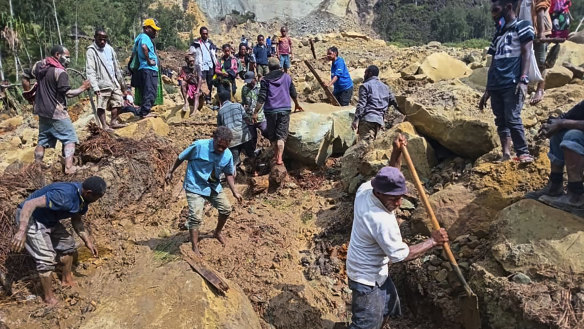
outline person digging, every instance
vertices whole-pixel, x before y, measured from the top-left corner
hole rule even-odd
[[[198,247],[199,237],[199,229],[203,221],[205,201],[209,202],[219,213],[217,225],[213,235],[221,244],[226,245],[221,233],[223,228],[232,211],[232,207],[222,188],[219,177],[224,174],[235,199],[240,202],[244,199],[236,190],[234,178],[235,168],[232,155],[229,146],[233,136],[229,128],[223,126],[216,129],[212,139],[197,140],[180,153],[172,168],[167,172],[166,179],[167,183],[171,181],[175,170],[186,160],[188,162],[184,179],[184,187],[189,210],[186,224],[190,237],[193,251],[198,257],[202,256]]]
[[[11,251],[20,252],[25,247],[34,260],[38,271],[44,295],[43,300],[48,304],[52,306],[58,303],[52,288],[52,274],[58,262],[63,263],[62,278],[62,286],[74,286],[72,271],[73,256],[77,248],[75,240],[60,221],[71,217],[71,223],[74,230],[83,241],[94,257],[98,257],[98,251],[93,243],[89,233],[85,231],[82,217],[88,210],[88,205],[98,200],[106,193],[106,183],[101,177],[93,176],[82,182],[59,182],[48,185],[32,193],[25,201],[18,205],[15,215],[15,219],[18,229],[11,242]]]

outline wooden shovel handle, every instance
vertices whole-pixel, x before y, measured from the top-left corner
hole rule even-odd
[[[417,190],[426,210],[430,217],[432,225],[435,230],[439,230],[440,226],[434,213],[432,207],[426,194],[410,156],[406,146],[402,146],[401,151],[404,158],[407,164],[414,181]],[[443,247],[450,261],[453,265],[458,266],[457,262],[451,250],[448,242],[443,243]]]

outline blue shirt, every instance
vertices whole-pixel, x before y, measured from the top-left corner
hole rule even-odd
[[[76,214],[83,215],[87,212],[88,206],[84,201],[81,195],[82,186],[82,182],[58,182],[46,186],[34,192],[23,202],[17,207],[21,209],[26,201],[43,196],[44,195],[46,199],[46,208],[38,208],[32,212],[32,216],[35,220],[43,224],[49,228],[54,226],[61,220],[69,218]]]
[[[221,154],[215,153],[213,139],[205,139],[196,141],[179,154],[178,159],[188,161],[187,167],[184,180],[184,187],[186,191],[205,196],[210,196],[212,191],[218,193],[222,191],[222,187],[220,183],[220,174],[232,175],[236,172],[233,162],[233,157],[231,152],[228,148]]]
[[[340,92],[348,89],[353,87],[353,82],[350,75],[346,65],[344,59],[340,57],[336,57],[338,58],[332,63],[331,68],[331,78],[332,80],[335,76],[339,78],[337,80],[334,84],[334,92]]]
[[[518,82],[522,72],[521,61],[522,57],[521,50],[521,45],[533,40],[535,36],[534,29],[529,21],[516,19],[506,25],[496,33],[490,46],[488,53],[493,56],[493,60],[488,72],[487,90],[496,90],[508,88],[515,86]]]
[[[270,54],[270,49],[268,46],[264,45],[257,45],[253,48],[253,52],[254,54],[256,59],[256,63],[259,65],[268,65],[268,57]]]
[[[147,69],[155,71],[158,71],[158,60],[157,56],[155,52],[154,44],[153,44],[151,39],[148,35],[144,33],[140,33],[136,38],[134,42],[134,46],[138,55],[139,61],[140,63],[139,70]],[[154,61],[157,65],[152,66],[148,64],[146,57],[145,57],[142,49],[142,45],[147,45],[149,52],[148,54],[150,59]]]

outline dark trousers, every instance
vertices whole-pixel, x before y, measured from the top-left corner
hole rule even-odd
[[[144,69],[138,71],[140,82],[140,86],[142,94],[142,104],[138,112],[139,116],[145,116],[149,114],[154,103],[156,99],[158,90],[158,72],[152,70]]]
[[[388,277],[382,286],[368,286],[349,279],[349,287],[352,291],[352,317],[349,329],[380,329],[386,317],[398,317],[402,315],[400,301],[393,281]]]
[[[228,85],[225,81],[227,80],[217,80],[216,87],[217,85],[217,93],[219,94],[223,92],[229,93],[233,98],[235,95],[237,90],[236,83],[235,79],[231,80],[230,78],[230,82]]]
[[[520,114],[522,109],[525,97],[514,85],[513,87],[496,90],[490,90],[492,111],[495,117],[495,123],[499,137],[503,140],[510,136],[512,140],[515,151],[518,156],[529,153],[524,132],[524,128]]]
[[[347,89],[342,91],[332,93],[337,100],[341,106],[348,106],[352,98],[353,94],[353,87],[351,87]]]
[[[209,95],[204,97],[208,100],[212,99],[211,98],[212,91],[213,85],[213,78],[214,72],[211,70],[205,70],[207,71],[202,71],[202,79],[205,80],[209,91]]]

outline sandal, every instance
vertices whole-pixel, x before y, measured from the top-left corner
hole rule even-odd
[[[521,163],[523,164],[532,163],[535,159],[529,154],[523,154],[519,156],[518,156],[517,160]]]

